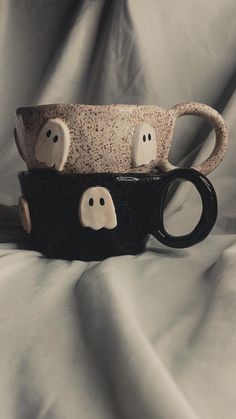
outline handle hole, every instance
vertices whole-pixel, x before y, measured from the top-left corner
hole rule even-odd
[[[201,116],[185,115],[177,118],[174,129],[173,139],[171,145],[168,159],[171,163],[180,167],[189,167],[198,165],[208,158],[214,149],[215,141],[215,135],[210,124],[204,120]],[[204,144],[204,148],[200,146]],[[210,137],[209,134],[212,129]]]
[[[169,186],[165,198],[164,205],[163,222],[165,230],[171,235],[176,236],[180,236],[185,235],[189,233],[195,228],[199,221],[202,213],[202,202],[201,197],[194,185],[190,182],[185,180],[176,180]]]

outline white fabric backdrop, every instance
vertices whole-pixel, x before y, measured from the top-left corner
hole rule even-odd
[[[19,194],[16,177],[16,172],[26,167],[18,155],[13,141],[14,115],[15,109],[20,106],[42,103],[70,102],[75,103],[136,103],[157,104],[164,107],[170,107],[177,103],[187,101],[200,101],[216,107],[218,111],[222,112],[235,87],[235,75],[236,49],[235,37],[236,5],[234,0],[216,0],[206,1],[181,0],[177,2],[169,0],[96,0],[71,1],[47,0],[36,2],[29,0],[5,0],[0,3],[0,98],[1,112],[0,116],[1,156],[0,201],[9,204],[15,203]],[[185,156],[206,137],[206,130],[195,136],[202,122],[197,118],[189,117],[178,123],[179,127],[171,155],[173,161],[177,162]]]
[[[234,0],[193,1],[147,0],[110,0],[58,1],[3,0],[0,4],[0,99],[1,103],[0,126],[0,257],[0,417],[6,419],[95,419],[144,419],[209,419],[236,418],[236,340],[234,331],[236,323],[236,221],[235,124],[236,4]],[[142,255],[112,258],[100,263],[90,262],[49,260],[31,249],[31,244],[20,226],[16,208],[8,206],[17,203],[19,190],[16,173],[26,167],[17,152],[12,136],[15,108],[24,105],[60,102],[91,103],[155,103],[166,108],[188,100],[205,102],[222,112],[230,128],[229,150],[223,162],[210,177],[215,187],[219,202],[219,217],[211,235],[202,243],[188,250],[166,249],[151,237],[146,250]],[[207,125],[197,118],[187,117],[178,122],[171,154],[172,161],[190,164],[194,159],[200,162],[211,150],[214,138]],[[169,205],[167,223],[170,230],[182,233],[191,228],[199,213],[198,200],[192,188],[186,184],[179,189]]]

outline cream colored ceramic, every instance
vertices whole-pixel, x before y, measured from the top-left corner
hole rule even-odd
[[[194,168],[206,175],[215,169],[222,159],[227,148],[228,132],[225,122],[220,114],[212,108],[201,103],[187,102],[167,110],[154,105],[81,105],[57,104],[20,108],[16,112],[16,123],[15,138],[18,149],[29,169],[42,168],[50,168],[67,173],[114,172],[150,172],[156,167],[162,171],[168,171],[175,168],[169,161],[169,155],[176,119],[183,115],[192,115],[201,116],[211,124],[216,134],[215,146],[210,156],[202,163]]]
[[[115,228],[117,225],[117,220],[115,208],[112,198],[109,191],[103,187],[97,186],[95,187],[89,187],[83,194],[79,206],[79,215],[80,221],[82,226],[91,228],[95,230],[98,230],[102,228],[111,229]]]
[[[30,213],[28,204],[27,200],[24,197],[20,197],[19,200],[19,207],[21,223],[25,231],[29,234],[30,234],[32,226],[31,221]]]

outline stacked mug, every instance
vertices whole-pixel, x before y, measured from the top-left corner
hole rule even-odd
[[[32,238],[35,248],[49,257],[64,259],[100,260],[111,256],[140,253],[143,249],[150,233],[165,245],[177,248],[189,247],[201,241],[208,235],[214,224],[217,216],[217,201],[214,188],[206,176],[221,162],[227,147],[228,131],[224,120],[216,110],[204,104],[189,102],[172,107],[167,110],[154,105],[100,105],[54,104],[19,108],[16,112],[16,128],[14,134],[18,150],[29,170],[19,173],[22,195],[19,201],[20,213],[23,227]],[[192,168],[179,168],[172,165],[168,159],[176,120],[183,115],[192,115],[201,116],[213,126],[216,135],[215,146],[210,156],[201,164]],[[202,203],[202,213],[198,223],[192,232],[183,236],[172,236],[165,230],[163,220],[164,202],[169,187],[175,180],[188,180],[195,186],[201,197]]]

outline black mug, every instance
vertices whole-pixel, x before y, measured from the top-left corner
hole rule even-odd
[[[19,201],[22,221],[23,226],[30,235],[36,248],[48,257],[72,260],[77,259],[85,261],[99,260],[118,255],[137,254],[143,251],[147,237],[150,233],[166,246],[177,248],[183,248],[191,246],[201,241],[208,235],[216,220],[217,214],[217,199],[213,186],[205,176],[193,169],[177,169],[163,174],[128,174],[106,173],[74,174],[65,174],[52,171],[43,171],[37,170],[19,173],[22,195]],[[191,233],[181,236],[172,236],[164,229],[163,216],[165,198],[169,187],[175,180],[188,180],[197,188],[202,200],[202,213],[198,223]]]

